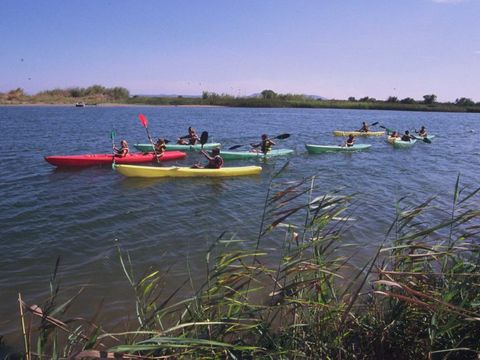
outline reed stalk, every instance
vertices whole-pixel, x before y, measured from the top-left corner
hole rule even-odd
[[[20,291],[18,294],[18,299],[19,307],[21,322],[23,339],[24,343],[25,355],[26,360],[30,360],[31,359],[28,340],[26,330],[24,315],[23,307],[23,303]]]
[[[205,358],[253,358],[288,359],[293,358],[366,359],[391,358],[400,360],[414,358],[445,359],[476,359],[480,353],[480,246],[478,242],[480,231],[478,203],[474,201],[479,189],[467,193],[456,180],[454,202],[448,214],[432,225],[430,211],[435,210],[434,197],[416,206],[404,206],[401,201],[397,204],[395,218],[371,259],[355,267],[355,249],[342,241],[344,230],[351,218],[350,202],[353,197],[321,194],[314,177],[286,184],[278,177],[273,180],[267,194],[258,236],[251,241],[226,238],[224,232],[207,250],[205,279],[196,287],[191,276],[173,289],[164,289],[159,271],[150,269],[138,276],[128,253],[117,252],[136,306],[137,327],[122,333],[105,332],[92,321],[87,322],[74,318],[63,319],[64,312],[73,299],[56,306],[59,290],[52,279],[52,297],[42,308],[26,307],[31,314],[41,318],[37,356],[81,358],[122,357],[136,359]],[[267,236],[281,243],[274,249],[265,247],[263,240]],[[178,294],[188,282],[194,294],[179,299]],[[21,313],[26,355],[29,354],[23,317]],[[66,338],[51,329],[58,329]]]

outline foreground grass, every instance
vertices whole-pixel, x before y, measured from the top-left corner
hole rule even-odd
[[[244,358],[401,359],[427,358],[434,359],[476,359],[480,353],[480,295],[479,210],[472,206],[480,188],[469,192],[456,183],[451,209],[439,216],[436,224],[426,223],[430,210],[439,213],[433,198],[415,207],[398,206],[395,219],[383,240],[372,239],[372,243],[381,243],[371,260],[358,270],[351,265],[356,249],[341,241],[343,229],[347,226],[352,198],[338,195],[317,197],[313,178],[283,185],[274,178],[266,197],[264,213],[257,238],[249,241],[230,239],[221,236],[212,244],[205,257],[206,266],[205,283],[197,285],[191,278],[174,290],[163,288],[160,271],[152,271],[138,276],[134,270],[129,255],[119,250],[119,258],[135,298],[137,327],[125,333],[110,333],[96,323],[96,315],[89,321],[67,316],[66,311],[75,298],[59,304],[59,291],[55,271],[52,281],[50,299],[40,307],[27,305],[19,296],[25,346],[25,358],[153,358]],[[274,251],[262,247],[262,238],[267,234],[281,237],[282,248]],[[178,292],[185,292],[187,287],[191,287],[191,296],[178,302]]]

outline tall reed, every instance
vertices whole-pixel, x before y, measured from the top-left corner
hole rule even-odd
[[[162,287],[162,276],[155,270],[136,276],[130,256],[119,248],[119,258],[135,299],[137,327],[125,333],[108,333],[95,323],[95,319],[66,318],[65,312],[73,300],[57,305],[56,270],[52,279],[52,297],[41,307],[29,306],[21,301],[22,309],[30,315],[27,327],[28,336],[37,338],[37,350],[28,348],[27,353],[39,358],[112,358],[120,356],[127,358],[244,358],[401,359],[423,358],[436,359],[476,359],[480,353],[480,300],[479,211],[475,202],[480,190],[461,189],[458,177],[451,210],[432,224],[433,213],[439,215],[433,198],[417,206],[405,207],[400,199],[394,221],[372,258],[357,269],[352,263],[356,250],[341,240],[352,213],[349,205],[356,196],[320,195],[314,177],[284,184],[280,177],[273,179],[266,197],[264,212],[258,238],[248,241],[220,236],[207,251],[205,281],[197,285],[192,277],[173,290]],[[178,294],[188,282],[194,290],[190,297],[178,301]],[[264,243],[267,238],[282,245],[273,250]],[[33,335],[33,318],[39,318],[38,331]]]

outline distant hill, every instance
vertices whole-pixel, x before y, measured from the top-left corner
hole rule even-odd
[[[316,100],[328,100],[328,99],[322,96],[316,95],[312,95],[304,94],[305,97]]]

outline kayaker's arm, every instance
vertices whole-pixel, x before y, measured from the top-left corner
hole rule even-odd
[[[211,160],[214,158],[210,156],[207,151],[203,150],[199,151],[209,160]]]

